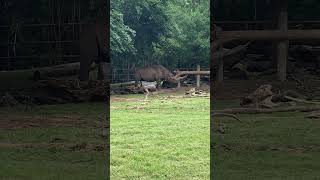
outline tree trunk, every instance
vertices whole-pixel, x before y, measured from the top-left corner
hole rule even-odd
[[[82,31],[80,35],[80,67],[79,78],[81,81],[85,81],[89,80],[89,68],[93,61],[96,56],[98,55],[97,50],[96,37],[95,30],[95,26],[94,24],[90,24],[90,25],[83,26]]]

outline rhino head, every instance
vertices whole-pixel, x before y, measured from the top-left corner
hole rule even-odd
[[[176,75],[173,74],[169,72],[170,73],[166,74],[166,76],[165,80],[171,83],[175,83],[175,84],[179,83],[179,81],[187,77],[188,76],[184,76],[182,77],[177,74],[177,73],[179,71],[174,71],[174,73],[176,73]]]

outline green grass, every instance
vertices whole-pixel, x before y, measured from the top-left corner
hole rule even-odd
[[[115,100],[111,102],[111,179],[181,179],[185,180],[190,179],[209,179],[209,163],[210,159],[209,142],[209,99],[203,98],[166,98],[166,96],[162,95],[150,97],[148,102],[142,102],[144,96],[130,96],[130,98],[135,98],[135,101],[117,101]],[[128,98],[126,95],[121,98]]]
[[[58,179],[75,180],[90,180],[104,179],[106,176],[105,152],[86,148],[73,150],[71,147],[85,143],[92,146],[102,146],[106,143],[104,138],[100,136],[102,130],[98,126],[101,120],[99,117],[104,117],[106,105],[100,103],[92,103],[88,104],[72,104],[43,106],[37,107],[31,112],[22,112],[20,108],[12,109],[0,109],[1,116],[0,121],[6,117],[13,121],[18,119],[22,125],[24,121],[30,121],[22,117],[32,117],[37,118],[41,117],[40,120],[47,121],[47,119],[54,118],[58,120],[62,119],[62,121],[56,125],[52,126],[42,125],[34,127],[12,129],[0,128],[0,157],[1,161],[0,170],[0,179],[8,180],[12,179],[21,180],[54,180]],[[64,117],[75,118],[73,121],[66,124],[63,123]],[[79,126],[77,121],[81,121],[85,125]]]
[[[220,118],[226,128],[226,134],[214,133],[215,150],[214,163],[213,167],[215,172],[213,175],[216,179],[245,179],[282,179],[320,179],[320,125],[320,120],[305,118],[305,113],[292,112],[288,113],[281,113],[250,115],[244,115],[238,116],[247,123],[242,124],[226,118]],[[226,102],[221,103],[217,102],[216,109],[226,107]],[[228,102],[229,106],[237,106],[233,102]]]
[[[143,102],[143,95],[130,95],[128,96],[113,96],[111,104],[111,179],[209,179],[209,164],[210,160],[209,147],[209,99],[203,98],[170,98],[166,95],[158,95],[150,96],[148,102]],[[89,104],[71,104],[44,106],[36,107],[32,112],[26,113],[19,109],[0,109],[0,119],[6,117],[14,119],[26,116],[49,118],[75,117],[74,125],[69,123],[59,123],[55,126],[40,125],[42,126],[14,129],[0,128],[0,179],[42,180],[53,179],[93,179],[105,179],[105,152],[91,149],[71,150],[68,146],[86,143],[90,145],[100,145],[105,144],[105,139],[101,135],[101,117],[105,116],[106,105],[99,103],[91,103]],[[292,112],[254,115],[238,115],[245,123],[240,123],[228,118],[220,118],[225,128],[225,134],[214,133],[214,174],[212,174],[215,179],[238,180],[255,179],[259,180],[270,179],[320,179],[320,119],[305,119],[305,113]],[[215,102],[215,109],[239,106],[237,101]],[[37,146],[19,146],[32,144]]]

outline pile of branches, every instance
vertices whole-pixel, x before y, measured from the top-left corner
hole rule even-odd
[[[242,107],[261,108],[268,108],[270,109],[278,107],[296,106],[299,104],[309,104],[320,105],[320,102],[307,101],[304,96],[294,91],[290,90],[282,92],[274,93],[272,90],[272,85],[268,84],[264,85],[263,85],[258,88],[252,93],[247,96],[242,98],[240,104]]]
[[[210,95],[209,93],[195,88],[191,88],[191,89],[185,92],[185,95],[192,97],[209,97]]]
[[[308,112],[313,112],[306,117],[315,118],[320,118],[320,102],[306,100],[304,96],[294,91],[289,90],[289,91],[274,93],[270,84],[266,84],[259,87],[252,93],[247,96],[242,98],[240,102],[241,108],[236,108],[220,110],[216,111],[217,112],[230,113],[237,114],[241,113],[250,114],[266,113],[281,112],[289,112],[293,111]]]
[[[270,55],[271,50],[270,47],[263,44],[256,43],[248,48],[249,43],[248,43],[245,45],[240,45],[235,47],[231,49],[221,49],[216,52],[216,57],[218,60],[221,56],[223,58],[224,68],[227,73],[226,74],[227,77],[235,79],[249,79],[256,78],[260,76],[267,76],[276,74],[276,67],[274,63],[273,59]],[[287,71],[289,74],[293,74],[297,73],[297,70],[311,74],[315,75],[319,75],[320,71],[320,46],[298,45],[293,45],[289,47],[289,55],[287,65]],[[213,72],[215,73],[218,70],[216,65]]]

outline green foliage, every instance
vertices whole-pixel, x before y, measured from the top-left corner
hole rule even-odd
[[[134,54],[136,50],[135,49],[133,39],[135,35],[135,31],[128,26],[124,24],[123,15],[120,11],[119,9],[121,8],[121,4],[111,3],[110,32],[111,55],[114,59],[118,56],[120,56],[126,53]]]
[[[135,46],[137,50],[137,56],[133,59],[137,64],[153,63],[154,61],[152,58],[153,51],[152,47],[152,43],[157,42],[161,36],[166,32],[167,18],[165,12],[165,2],[162,0],[138,0],[136,1],[131,1],[127,2],[124,8],[124,15],[125,23],[132,27],[136,31],[135,42]]]
[[[166,13],[169,15],[168,26],[169,30],[167,34],[161,37],[160,41],[158,43],[154,43],[154,49],[155,51],[154,56],[156,59],[160,59],[161,63],[172,67],[177,66],[181,66],[185,67],[189,66],[193,67],[197,64],[201,64],[203,66],[208,66],[209,62],[209,46],[210,48],[209,39],[210,24],[209,19],[209,1],[202,1],[196,4],[188,3],[182,3],[179,1],[173,1],[168,4]]]
[[[121,48],[122,44],[118,42],[118,47],[111,44],[111,48],[115,53],[112,60],[113,66],[122,64],[118,61],[123,61],[140,66],[146,64],[160,63],[166,66],[175,67],[185,67],[188,65],[193,66],[200,63],[204,66],[208,66],[209,62],[209,0],[191,1],[180,1],[176,0],[172,1],[160,0],[146,0],[128,1],[124,4],[120,5],[123,1],[117,0],[113,2],[119,6],[110,7],[115,15],[119,13],[123,15],[124,24],[112,25],[116,29],[122,29],[117,32],[111,29],[115,36],[129,27],[134,30],[135,34],[134,39],[134,46],[137,51],[135,55],[129,51],[121,51],[127,53],[122,53],[115,49],[125,49],[129,47],[127,45]],[[114,11],[118,8],[120,12]],[[122,39],[127,42],[132,42],[124,39]]]

